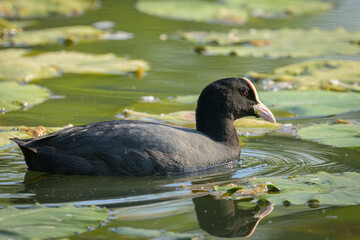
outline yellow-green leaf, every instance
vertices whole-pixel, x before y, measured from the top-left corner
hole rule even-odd
[[[29,56],[29,51],[22,49],[9,49],[0,51],[0,80],[30,81],[34,79],[47,78],[58,76],[61,72],[70,73],[105,74],[123,74],[131,72],[135,72],[141,69],[145,71],[149,70],[149,66],[147,62],[142,60],[133,60],[120,57],[113,54],[109,54],[97,55],[86,53],[60,51],[62,52],[51,52]]]
[[[332,60],[313,60],[289,65],[277,68],[271,73],[263,73],[251,72],[247,73],[248,76],[256,81],[260,81],[264,89],[271,89],[278,90],[282,88],[281,85],[286,87],[291,85],[294,88],[302,89],[313,88],[321,88],[326,90],[343,91],[355,91],[360,92],[360,61]],[[289,84],[287,85],[282,85],[283,81]]]
[[[48,90],[33,84],[22,85],[16,82],[0,82],[0,108],[2,112],[15,111],[13,110],[25,109],[32,106],[40,103],[44,101],[49,98],[50,94]]]
[[[305,57],[311,57],[327,55],[355,55],[360,53],[360,48],[356,43],[360,38],[360,31],[355,32],[351,32],[341,28],[334,30],[322,30],[315,28],[309,30],[299,29],[292,29],[285,28],[277,30],[272,30],[266,29],[260,30],[250,29],[252,30],[233,29],[228,32],[185,32],[180,35],[185,39],[202,45],[194,48],[196,52],[207,55],[232,55],[248,57],[268,57],[272,58],[287,57],[292,57],[296,58]]]
[[[81,15],[85,10],[98,8],[97,2],[92,0],[60,0],[62,1],[54,0],[16,0],[2,0],[0,3],[0,15],[9,18],[32,18],[47,17],[52,15],[65,16]]]

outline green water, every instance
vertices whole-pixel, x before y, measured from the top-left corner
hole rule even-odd
[[[48,175],[37,178],[36,173],[27,172],[21,151],[13,144],[0,149],[0,206],[25,206],[37,202],[50,206],[65,203],[72,203],[78,205],[100,205],[113,210],[114,219],[94,231],[74,236],[70,239],[135,239],[140,237],[115,234],[111,228],[122,227],[152,229],[199,234],[202,238],[211,239],[218,235],[240,237],[249,233],[250,220],[255,210],[241,207],[240,203],[229,201],[216,201],[182,188],[181,185],[201,186],[208,183],[220,183],[253,176],[288,176],[319,172],[338,173],[346,171],[360,172],[359,152],[343,148],[336,148],[298,139],[289,133],[278,132],[259,137],[246,138],[240,159],[231,166],[221,167],[207,171],[186,175],[154,176],[137,178],[69,176]],[[0,125],[53,126],[76,125],[112,119],[125,108],[139,101],[141,96],[150,95],[161,98],[199,93],[205,85],[220,78],[242,75],[249,71],[267,72],[279,66],[299,62],[305,59],[272,59],[198,55],[191,52],[192,44],[174,40],[160,41],[159,34],[172,34],[179,30],[229,30],[232,26],[167,20],[142,14],[135,10],[133,0],[104,0],[101,9],[86,12],[83,16],[72,18],[50,18],[41,21],[36,28],[89,24],[97,21],[110,20],[116,23],[115,29],[134,33],[136,38],[128,40],[85,43],[67,47],[59,45],[31,47],[32,49],[43,51],[68,50],[101,54],[109,53],[147,60],[151,65],[151,69],[142,80],[132,76],[87,75],[67,74],[52,79],[38,80],[35,83],[50,89],[53,95],[65,97],[50,100],[24,111],[10,112],[0,116]],[[310,208],[306,206],[275,206],[274,210],[260,221],[251,239],[360,239],[360,206],[347,206]],[[342,26],[349,30],[360,30],[360,4],[358,0],[339,0],[336,9],[328,13],[285,20],[252,20],[241,28],[308,28],[316,26],[325,29],[332,29]],[[295,124],[325,123],[337,117],[360,120],[360,113],[354,112],[337,116],[308,119],[283,119],[278,122]],[[146,110],[151,113],[171,112],[175,110],[166,107]],[[328,56],[323,58],[331,57],[360,60],[360,55],[350,57]],[[204,212],[214,213],[205,216]]]

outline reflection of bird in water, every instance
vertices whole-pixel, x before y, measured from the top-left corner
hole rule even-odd
[[[20,147],[24,154],[26,163],[30,170],[73,175],[131,175],[140,176],[157,174],[162,175],[169,173],[191,171],[212,167],[238,159],[240,152],[239,140],[233,122],[237,119],[247,116],[258,116],[270,122],[276,122],[272,113],[259,99],[255,87],[247,78],[228,78],[216,81],[207,86],[199,96],[196,112],[196,130],[140,121],[126,121],[122,120],[101,122],[64,129],[38,138],[21,140],[17,138],[13,139]]]
[[[265,207],[254,206],[242,206],[240,201],[226,200],[217,200],[210,196],[205,196],[193,199],[199,225],[203,230],[214,236],[221,237],[248,237],[252,235],[257,225],[262,218],[271,213],[273,209],[273,205],[269,205]]]

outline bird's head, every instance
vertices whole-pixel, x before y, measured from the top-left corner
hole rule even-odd
[[[245,78],[224,78],[226,79],[221,79],[210,84],[202,91],[198,101],[198,110],[205,105],[209,108],[214,108],[215,111],[219,111],[228,116],[232,115],[234,120],[247,116],[253,116],[260,117],[268,122],[277,123],[272,113],[259,99],[259,97],[255,87],[251,82],[251,81]]]

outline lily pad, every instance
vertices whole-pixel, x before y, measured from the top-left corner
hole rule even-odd
[[[91,9],[96,9],[99,5],[97,1],[89,0],[49,0],[45,1],[41,0],[2,0],[0,3],[0,16],[7,18],[38,18],[47,17],[55,15],[60,16],[72,16],[81,15],[85,11]]]
[[[254,199],[253,203],[260,202],[269,202],[273,204],[287,204],[303,205],[307,204],[311,207],[316,207],[319,205],[310,205],[315,202],[326,205],[353,205],[360,204],[360,174],[355,172],[347,172],[335,175],[322,172],[319,173],[296,177],[287,178],[269,177],[250,179],[244,186],[240,185],[241,189],[239,191],[247,190],[251,199]],[[244,199],[244,195],[238,195],[236,190],[233,194],[226,193],[226,188],[222,188],[221,191],[214,191],[209,194],[222,198],[239,199]],[[275,193],[267,188],[262,186],[272,184],[281,192],[276,191]],[[234,188],[234,185],[229,185],[229,188]]]
[[[250,13],[252,17],[263,18],[284,18],[292,16],[298,16],[321,12],[329,11],[333,8],[333,4],[329,2],[308,0],[290,0],[292,1],[284,0],[271,0],[273,1],[263,0],[250,1],[246,0],[223,0],[227,7],[246,9]]]
[[[166,18],[200,22],[216,23],[235,24],[244,24],[247,20],[247,13],[240,8],[234,9],[230,8],[225,5],[222,5],[215,2],[204,1],[200,0],[173,0],[163,1],[155,0],[147,1],[139,0],[136,6],[139,11],[148,14]]]
[[[282,89],[280,88],[278,82],[287,82],[292,86],[299,89],[314,88],[321,88],[326,90],[343,91],[355,91],[360,92],[360,61],[332,60],[313,60],[295,64],[293,64],[275,69],[272,73],[261,73],[251,72],[247,73],[248,76],[256,81],[262,81],[262,84],[265,89],[270,89],[269,80],[273,86],[274,90]]]
[[[94,207],[86,207],[78,208],[71,205],[66,205],[56,208],[50,208],[38,204],[26,209],[18,209],[11,207],[7,207],[1,210],[0,211],[0,237],[6,239],[42,239],[62,237],[72,235],[76,233],[88,231],[90,227],[99,227],[101,222],[107,220],[108,216],[106,209],[101,209]]]
[[[48,90],[39,86],[31,84],[26,85],[22,85],[16,82],[0,82],[0,109],[2,113],[21,109],[25,109],[33,105],[41,103],[49,98],[50,94]]]
[[[360,38],[360,31],[355,32],[351,32],[341,28],[334,30],[322,30],[314,28],[308,30],[300,29],[286,29],[272,30],[267,29],[259,30],[247,30],[233,29],[228,32],[184,32],[180,35],[185,39],[192,42],[204,44],[195,48],[196,52],[207,55],[232,55],[241,56],[264,57],[276,58],[283,57],[292,57],[296,58],[305,57],[311,57],[327,55],[352,55],[360,53],[360,48],[356,43]]]
[[[61,72],[71,73],[105,74],[114,74],[119,75],[131,72],[137,72],[140,68],[143,72],[149,70],[149,66],[147,62],[142,60],[131,60],[119,57],[113,54],[94,55],[86,53],[60,51],[62,52],[50,52],[37,55],[27,56],[30,52],[23,49],[9,49],[0,51],[0,80],[30,81],[34,79],[47,78],[58,76]]]
[[[108,31],[103,30],[99,29],[89,26],[79,26],[70,26],[53,28],[36,30],[30,30],[21,32],[9,38],[4,39],[0,40],[0,45],[7,46],[30,46],[34,45],[57,44],[70,45],[81,42],[100,40],[114,40],[114,34]],[[116,40],[125,40],[133,37],[131,33],[122,32],[118,32]]]
[[[243,24],[248,21],[248,15],[260,18],[283,18],[291,16],[297,16],[319,12],[327,11],[333,8],[333,4],[328,2],[305,0],[294,0],[290,1],[284,0],[277,0],[273,1],[261,0],[254,1],[242,0],[205,1],[201,0],[169,0],[165,1],[157,0],[153,0],[147,1],[141,0],[137,2],[137,9],[144,13],[160,17],[171,19],[175,19],[200,22],[227,24],[232,24],[236,25]]]
[[[335,124],[331,125],[327,124],[318,124],[320,125],[315,125],[308,127],[302,128],[296,133],[303,139],[313,140],[323,144],[332,145],[338,147],[360,147],[360,124]]]
[[[45,135],[46,134],[51,133],[64,128],[65,127],[46,127],[46,128],[42,126],[35,127],[17,126],[1,126],[0,129],[0,147],[3,146],[10,144],[12,142],[9,138],[20,138],[22,139],[33,138]],[[66,127],[70,127],[73,125],[68,125],[70,126],[64,126]]]
[[[9,37],[14,34],[18,34],[17,33],[22,31],[22,29],[16,25],[0,17],[0,44],[3,38],[4,39],[5,39]]]
[[[268,92],[261,92],[261,98],[263,103],[271,109],[282,110],[287,112],[294,113],[298,116],[314,116],[338,114],[354,110],[360,110],[360,98],[359,94],[350,92],[336,92],[316,90],[301,91],[289,90],[290,91]]]

